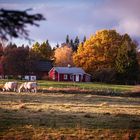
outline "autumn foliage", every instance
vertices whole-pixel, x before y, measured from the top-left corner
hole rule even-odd
[[[52,50],[50,46],[45,42],[41,44],[37,43],[34,44],[33,47],[26,46],[22,45],[23,46],[18,46],[15,44],[13,44],[11,43],[6,46],[2,46],[2,44],[0,44],[0,64],[1,64],[3,68],[3,72],[2,75],[11,75],[12,77],[16,77],[19,75],[23,75],[35,73],[37,70],[37,64],[39,61],[50,60],[52,55]],[[40,44],[38,45],[36,44]]]
[[[68,64],[72,66],[73,66],[73,58],[72,57],[73,53],[72,48],[66,45],[62,47],[56,49],[54,53],[55,63],[56,66],[68,66]]]
[[[90,38],[85,41],[85,43],[81,43],[78,48],[77,52],[73,56],[74,64],[79,67],[81,67],[87,72],[91,74],[92,74],[95,79],[95,80],[112,82],[118,80],[118,74],[121,78],[119,79],[120,81],[123,79],[126,81],[132,80],[136,80],[136,76],[131,74],[132,70],[138,72],[138,65],[136,55],[136,45],[131,38],[127,34],[123,35],[121,35],[114,30],[102,30],[97,32],[96,33],[96,34],[91,36]],[[123,59],[125,56],[125,60]]]
[[[0,43],[0,61],[3,66],[4,70],[4,74],[13,75],[19,75],[17,74],[23,75],[26,73],[31,73],[36,71],[35,63],[38,61],[43,60],[43,61],[52,60],[54,61],[54,66],[58,66],[65,67],[69,65],[83,68],[83,69],[93,77],[93,81],[115,83],[132,84],[139,83],[140,79],[139,69],[140,63],[140,54],[137,50],[138,44],[134,41],[132,39],[128,34],[121,35],[115,30],[101,30],[98,31],[87,39],[86,40],[85,36],[83,41],[79,43],[79,39],[77,36],[74,41],[67,35],[66,42],[62,43],[59,47],[58,43],[56,47],[52,49],[50,45],[48,40],[42,43],[35,42],[32,47],[19,46],[18,48],[15,44],[10,44],[4,48]]]

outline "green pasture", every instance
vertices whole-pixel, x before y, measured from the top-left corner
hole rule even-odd
[[[116,92],[130,92],[134,90],[136,86],[130,85],[118,85],[114,84],[98,83],[91,82],[87,83],[81,82],[80,83],[76,82],[59,82],[53,81],[39,80],[38,82],[37,80],[40,89],[55,88],[76,88],[84,90],[102,91],[104,91],[111,92],[109,91]],[[11,79],[9,80],[0,80],[0,85],[2,86],[6,81],[10,81]],[[25,82],[20,80],[18,82],[20,83]]]
[[[86,83],[80,82],[82,83],[70,82],[63,82],[47,81],[38,81],[41,88],[42,87],[47,88],[51,87],[62,88],[76,88],[83,89],[94,90],[103,91],[101,90],[108,91],[116,91],[120,92],[131,91],[133,90],[134,86],[126,85],[117,85],[111,84],[99,83],[89,82],[91,83]]]

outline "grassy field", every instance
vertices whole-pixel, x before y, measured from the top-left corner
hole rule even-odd
[[[51,81],[45,82],[43,81],[39,81],[39,85],[42,87],[52,87],[63,88],[76,87],[82,89],[97,90],[105,90],[120,91],[131,91],[134,87],[135,86],[121,85],[114,85],[110,84],[98,83],[84,83],[68,82],[57,82]]]
[[[110,96],[105,96],[90,94],[86,93],[80,94],[80,89],[87,88],[90,90],[100,90],[100,85],[102,90],[114,89],[120,92],[131,91],[136,87],[132,86],[125,86],[101,84],[86,83],[88,84],[80,83],[65,83],[51,82],[39,81],[40,88],[45,89],[49,89],[48,92],[28,93],[24,93],[4,92],[6,93],[0,92],[0,140],[37,140],[89,140],[104,140],[102,139],[109,140],[107,139],[116,140],[140,140],[140,97],[132,97]],[[68,89],[77,88],[76,93],[69,91],[70,94],[66,94],[61,91],[54,92],[56,88]],[[1,85],[2,83],[5,81],[1,81]]]
[[[121,92],[128,92],[126,91],[130,92],[136,89],[139,86],[123,85],[108,84],[102,83],[84,83],[68,82],[61,82],[49,81],[41,80],[37,82],[39,83],[38,84],[40,88],[47,89],[51,87],[52,88],[77,88],[85,90],[103,91]],[[8,80],[0,80],[0,85],[3,85],[6,81],[10,81]],[[22,81],[17,81],[20,82],[24,82]]]

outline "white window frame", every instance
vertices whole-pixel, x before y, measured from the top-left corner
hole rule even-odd
[[[67,80],[68,79],[68,75],[66,74],[64,74],[64,80]]]
[[[70,79],[73,80],[73,75],[70,75]]]
[[[36,77],[37,76],[34,75],[30,76],[30,80],[33,81],[37,80],[36,79]]]

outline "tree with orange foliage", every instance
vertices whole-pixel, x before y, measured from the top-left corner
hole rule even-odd
[[[78,48],[77,53],[75,53],[73,57],[74,61],[74,63],[78,66],[82,67],[88,72],[92,74],[95,70],[97,70],[105,68],[113,68],[114,66],[114,61],[117,54],[117,51],[119,46],[121,42],[121,36],[114,30],[100,30],[102,31],[98,31],[95,35],[93,35],[82,44],[80,44]]]
[[[125,41],[130,44],[124,45],[124,35],[121,35],[114,30],[102,30],[97,32],[95,33],[97,34],[93,35],[83,43],[80,44],[77,51],[73,56],[74,64],[79,67],[81,67],[87,72],[91,74],[100,81],[112,80],[112,78],[115,78],[116,73],[119,73],[122,68],[124,72],[126,71],[128,73],[127,76],[121,76],[126,78],[124,79],[134,79],[133,76],[130,78],[131,74],[127,71],[132,71],[138,71],[137,66],[135,51],[136,51],[136,47],[137,47],[131,38],[128,36]],[[122,59],[124,55],[128,57],[124,63]],[[127,51],[123,51],[121,54],[120,51],[122,51],[125,46]],[[130,67],[134,67],[135,64],[135,69]],[[133,54],[131,53],[130,55],[130,52],[134,52]],[[128,64],[132,63],[131,64],[133,65],[127,65]],[[125,64],[128,67],[124,67]],[[127,75],[125,74],[127,73],[123,73],[123,75]],[[131,60],[136,60],[135,62]],[[99,78],[96,77],[101,77]]]
[[[68,66],[69,63],[72,67],[73,65],[73,58],[72,57],[73,53],[72,48],[67,46],[67,45],[64,46],[56,49],[54,53],[55,63],[56,66]]]

